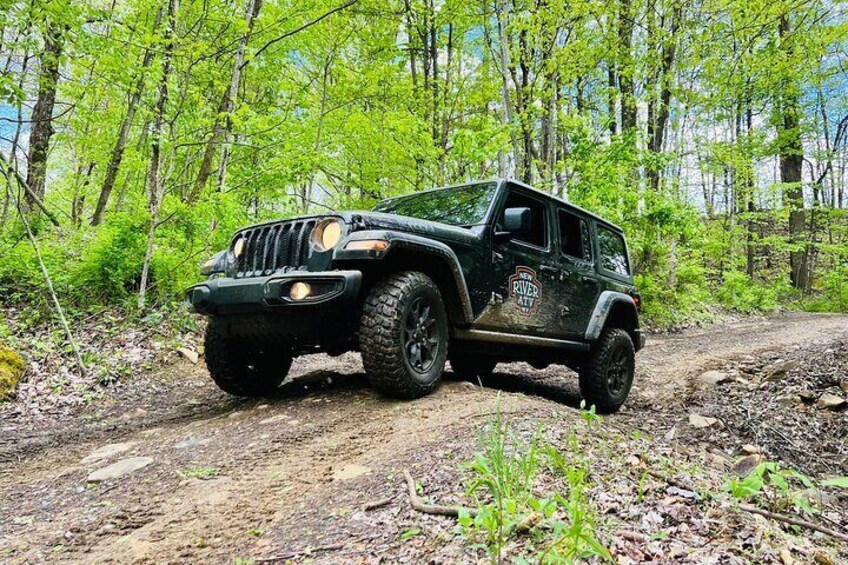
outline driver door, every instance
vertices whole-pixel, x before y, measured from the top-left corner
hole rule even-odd
[[[501,235],[495,235],[492,250],[492,279],[493,297],[491,306],[479,322],[480,327],[500,332],[533,335],[555,335],[560,332],[555,301],[559,283],[558,252],[554,252],[555,247],[552,235],[553,209],[551,201],[543,196],[513,185],[499,211],[495,231]],[[505,235],[506,221],[504,213],[508,210],[530,218],[526,229]]]

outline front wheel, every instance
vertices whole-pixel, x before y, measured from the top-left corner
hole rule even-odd
[[[594,405],[599,413],[614,413],[619,409],[626,399],[633,383],[635,366],[635,353],[633,343],[628,333],[622,329],[612,328],[604,331],[600,338],[593,348],[588,361],[582,364],[579,373],[579,382],[582,395],[588,405]]]
[[[208,323],[205,339],[205,358],[210,375],[219,388],[232,395],[247,397],[257,397],[274,393],[287,375],[292,363],[292,355],[289,348],[269,338],[260,338],[234,335],[230,331],[226,323],[212,318]]]
[[[435,390],[439,386],[447,355],[448,329],[446,309],[439,289],[429,277],[419,272],[403,272],[391,276],[376,284],[371,290],[363,307],[360,332],[360,346],[363,363],[370,384],[383,393],[397,398],[412,399],[421,397]]]

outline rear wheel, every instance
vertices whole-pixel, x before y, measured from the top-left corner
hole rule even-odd
[[[419,272],[403,272],[391,276],[376,284],[371,290],[363,307],[360,332],[360,346],[363,362],[369,382],[373,387],[390,396],[408,399],[418,398],[431,392],[439,386],[447,354],[448,335],[447,314],[439,289],[429,277]]]
[[[633,343],[628,332],[618,328],[611,328],[604,331],[601,337],[593,348],[588,361],[581,366],[579,373],[580,392],[588,405],[594,405],[599,413],[612,413],[617,411],[627,398],[633,382],[635,365],[635,355]]]
[[[205,358],[210,375],[219,388],[230,394],[246,397],[257,397],[273,393],[286,377],[291,366],[292,356],[290,349],[286,344],[269,337],[252,337],[232,335],[227,323],[211,318],[207,327],[205,339]]]

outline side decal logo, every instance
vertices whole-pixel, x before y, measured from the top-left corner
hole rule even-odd
[[[514,275],[510,276],[508,280],[509,296],[514,300],[520,311],[524,316],[529,316],[535,313],[542,298],[542,285],[538,280],[535,271],[526,266],[518,266]]]

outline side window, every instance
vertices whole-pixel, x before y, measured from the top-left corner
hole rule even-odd
[[[592,257],[589,232],[587,222],[583,219],[567,211],[559,209],[558,213],[558,217],[560,232],[560,245],[562,253],[571,257],[587,261],[591,261]]]
[[[509,208],[529,208],[531,213],[530,227],[529,231],[521,234],[516,234],[513,240],[518,241],[542,248],[547,246],[548,225],[547,205],[544,201],[536,199],[515,191],[511,191],[507,198],[504,209]],[[501,217],[500,223],[503,224],[503,217]]]
[[[624,275],[630,275],[629,264],[623,237],[619,234],[605,227],[598,225],[598,240],[600,251],[601,266],[605,269],[609,271]]]

